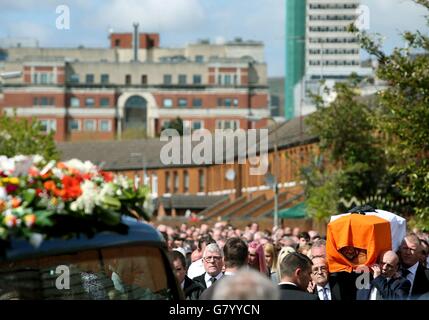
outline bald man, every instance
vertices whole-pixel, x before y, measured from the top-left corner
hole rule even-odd
[[[410,281],[400,275],[399,270],[400,263],[398,255],[393,251],[386,251],[379,254],[378,264],[374,264],[371,268],[373,272],[373,279],[369,290],[365,289],[358,290],[357,295],[357,300],[404,300],[408,298],[411,285]]]

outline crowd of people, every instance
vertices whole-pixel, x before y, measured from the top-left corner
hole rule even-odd
[[[205,223],[199,226],[189,226],[183,223],[180,227],[156,226],[167,242],[172,266],[185,297],[190,300],[210,300],[227,299],[248,300],[276,299],[291,300],[400,300],[429,299],[429,269],[427,269],[429,258],[429,234],[414,229],[405,236],[397,252],[389,250],[380,252],[376,263],[369,266],[368,272],[356,270],[352,272],[329,272],[329,259],[326,252],[326,238],[315,230],[303,231],[298,228],[287,227],[270,230],[260,230],[258,223],[250,223],[244,230],[233,227],[226,222],[217,222],[211,227]]]

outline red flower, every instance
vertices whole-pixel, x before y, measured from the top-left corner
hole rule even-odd
[[[16,185],[11,184],[7,184],[5,188],[7,193],[12,193],[18,189],[18,186]]]
[[[110,172],[100,171],[102,172],[100,172],[103,177],[105,181],[105,182],[109,182],[113,181],[113,174]]]
[[[80,183],[82,182],[82,178],[78,177],[64,176],[62,180],[62,183],[64,188],[65,194],[60,196],[62,196],[65,200],[72,198],[76,198],[80,196],[82,192],[81,188],[80,187]]]

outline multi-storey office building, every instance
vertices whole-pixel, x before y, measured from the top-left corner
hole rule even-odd
[[[9,114],[40,119],[46,131],[54,130],[56,141],[65,141],[121,138],[126,130],[144,129],[148,136],[156,136],[169,121],[178,117],[189,122],[193,129],[205,128],[210,130],[228,128],[257,128],[265,125],[269,112],[269,94],[267,82],[267,69],[264,60],[264,45],[260,42],[237,39],[223,44],[213,44],[205,40],[179,48],[161,48],[159,34],[135,33],[110,33],[110,48],[59,48],[13,47],[5,49],[4,61],[0,62],[0,71],[22,71],[22,77],[15,79],[4,79],[0,96],[0,110]],[[249,115],[256,116],[260,121],[249,121]]]
[[[362,76],[369,76],[373,69],[361,67],[360,45],[356,35],[348,31],[349,26],[356,22],[361,12],[359,0],[305,0],[294,6],[288,5],[288,9],[294,11],[288,13],[289,17],[292,13],[297,15],[296,21],[287,21],[287,25],[293,23],[305,27],[305,35],[298,36],[298,33],[288,35],[293,38],[289,40],[288,50],[291,59],[294,51],[305,44],[304,65],[304,73],[300,73],[301,79],[294,79],[294,83],[289,83],[289,96],[286,107],[288,114],[296,116],[308,113],[314,110],[313,103],[306,93],[310,91],[319,94],[321,86],[320,81],[325,80],[328,86],[333,87],[335,82],[346,80],[352,73]],[[295,0],[287,0],[292,4]],[[305,2],[305,14],[303,7]]]

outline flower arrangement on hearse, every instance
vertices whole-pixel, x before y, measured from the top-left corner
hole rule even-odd
[[[83,232],[92,235],[102,229],[109,229],[119,225],[123,214],[149,220],[148,209],[150,200],[147,188],[136,186],[133,181],[123,176],[103,171],[91,162],[74,159],[65,162],[49,161],[38,155],[30,156],[20,156],[11,157],[0,156],[0,239],[5,240],[12,236],[25,238],[36,244],[41,242],[46,237],[66,236]]]

